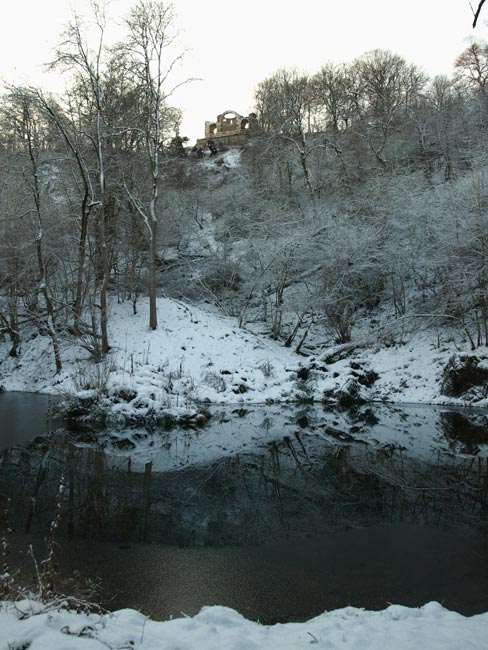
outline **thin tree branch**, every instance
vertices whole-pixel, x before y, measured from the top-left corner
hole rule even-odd
[[[477,10],[474,13],[473,28],[475,28],[477,24],[478,19],[482,8],[485,2],[485,0],[480,0]]]

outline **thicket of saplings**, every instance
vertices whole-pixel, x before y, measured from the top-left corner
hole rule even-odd
[[[178,134],[182,114],[171,106],[175,63],[174,19],[170,5],[141,1],[128,15],[125,40],[110,48],[103,47],[104,17],[94,12],[99,41],[93,52],[85,46],[85,25],[77,18],[70,24],[52,64],[70,79],[69,89],[59,97],[32,88],[8,87],[2,97],[0,109],[0,335],[10,342],[10,355],[21,355],[23,338],[35,330],[51,338],[56,371],[62,369],[64,344],[75,337],[98,362],[110,351],[110,300],[131,301],[134,313],[142,300],[150,300],[149,328],[158,328],[157,295],[212,302],[239,321],[295,348],[355,340],[397,342],[407,333],[427,326],[468,341],[473,349],[488,342],[487,255],[488,46],[474,42],[456,59],[452,77],[429,78],[418,68],[390,51],[374,50],[347,64],[324,63],[314,75],[283,68],[256,86],[255,103],[258,127],[242,151],[240,166],[230,165],[228,155],[195,155]]]

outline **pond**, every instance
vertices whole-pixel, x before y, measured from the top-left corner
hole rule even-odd
[[[135,607],[158,619],[195,613],[204,605],[228,605],[247,617],[266,623],[305,620],[325,610],[351,605],[380,610],[391,602],[414,606],[434,599],[466,615],[488,610],[488,433],[486,413],[437,408],[370,405],[353,412],[330,412],[320,407],[276,406],[215,410],[203,429],[82,431],[74,432],[61,427],[48,433],[50,425],[35,395],[10,396],[6,409],[3,394],[0,398],[0,432],[4,443],[0,458],[0,496],[10,498],[11,568],[20,570],[19,581],[29,579],[34,570],[26,549],[32,544],[38,560],[46,556],[44,539],[53,518],[55,497],[62,475],[66,486],[58,538],[63,550],[59,557],[63,577],[78,569],[87,577],[101,577],[103,604],[110,608]],[[10,429],[13,398],[24,414],[38,408],[39,421],[26,419],[13,438]]]

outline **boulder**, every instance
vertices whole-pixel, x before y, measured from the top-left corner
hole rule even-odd
[[[449,360],[444,369],[441,390],[441,394],[452,397],[462,397],[470,401],[477,401],[488,396],[488,369],[481,365],[481,360],[478,356],[471,354],[455,354]]]

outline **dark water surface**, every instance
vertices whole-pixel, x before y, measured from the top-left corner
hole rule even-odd
[[[50,415],[50,406],[52,398],[47,395],[32,393],[0,392],[0,450],[29,440],[35,435],[42,435],[55,427],[54,419]]]
[[[216,413],[205,430],[115,431],[92,436],[91,432],[74,433],[61,430],[41,436],[45,418],[28,433],[28,417],[18,431],[17,445],[4,444],[0,457],[0,498],[11,498],[11,567],[21,569],[20,579],[28,580],[33,571],[26,550],[32,542],[38,561],[46,555],[43,539],[53,518],[55,494],[62,474],[66,485],[58,539],[65,550],[59,556],[63,577],[75,570],[102,578],[102,601],[111,608],[136,607],[156,618],[194,614],[204,605],[220,604],[233,607],[246,616],[267,623],[307,619],[325,610],[351,605],[380,610],[390,602],[413,606],[436,600],[461,613],[473,614],[488,610],[488,475],[486,415],[442,409],[388,407],[383,405],[344,415],[316,409],[270,407]],[[11,408],[4,410],[0,399],[0,430],[3,436]],[[31,396],[16,397],[26,413],[30,410]]]

